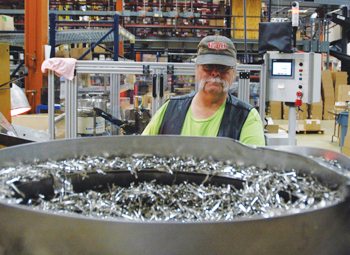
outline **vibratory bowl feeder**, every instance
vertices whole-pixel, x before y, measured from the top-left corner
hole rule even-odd
[[[297,150],[292,147],[281,150],[274,148],[255,148],[246,146],[227,138],[182,137],[178,136],[125,136],[105,137],[101,136],[21,145],[0,150],[0,254],[39,255],[83,254],[87,255],[114,254],[132,255],[139,254],[151,255],[236,254],[308,254],[350,254],[350,237],[349,162],[345,156],[338,165],[334,152],[323,150],[315,151],[305,149]],[[320,159],[323,155],[333,155],[332,159]],[[309,151],[320,155],[310,157]]]

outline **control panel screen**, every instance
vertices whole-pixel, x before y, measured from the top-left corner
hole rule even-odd
[[[277,76],[277,77],[281,76],[286,77],[292,77],[293,73],[292,71],[293,69],[293,60],[287,59],[272,59],[271,74],[273,76]]]

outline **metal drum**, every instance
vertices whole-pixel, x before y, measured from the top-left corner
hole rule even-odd
[[[299,254],[350,254],[350,230],[349,217],[350,207],[347,178],[309,158],[296,154],[269,149],[248,147],[226,138],[185,137],[169,136],[120,136],[118,137],[90,137],[17,146],[0,150],[0,167],[6,167],[27,162],[50,159],[54,160],[71,158],[83,155],[103,155],[107,153],[115,155],[131,155],[135,153],[155,154],[161,156],[191,156],[201,158],[211,158],[224,161],[233,160],[238,164],[273,169],[277,171],[284,169],[295,169],[306,174],[312,175],[326,183],[339,185],[344,191],[341,201],[317,210],[307,210],[287,212],[281,215],[272,217],[243,217],[231,221],[181,222],[145,222],[122,219],[103,219],[72,214],[52,213],[32,209],[26,206],[9,204],[5,201],[0,201],[0,254],[43,254],[47,255],[70,254],[116,254],[133,255],[138,254],[161,255],[168,254],[172,255],[215,254],[225,255],[232,254]]]
[[[106,100],[101,97],[92,97],[90,98],[83,98],[78,100],[77,123],[78,121],[77,130],[78,135],[86,136],[99,135],[105,134],[106,128],[105,121],[103,117],[97,116],[93,108],[96,107],[106,111]]]

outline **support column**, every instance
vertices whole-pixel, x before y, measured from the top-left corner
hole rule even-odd
[[[34,112],[38,104],[40,104],[41,99],[41,90],[44,82],[41,70],[41,65],[45,58],[44,51],[44,45],[48,44],[48,10],[49,8],[47,0],[25,0],[25,65],[28,69],[28,75],[25,80],[25,87],[28,94],[28,98],[32,108],[32,112]]]
[[[119,55],[124,56],[124,43],[121,39],[121,41],[119,41],[118,46],[118,51]],[[122,13],[123,9],[123,0],[117,0],[116,3],[116,11]],[[120,24],[120,19],[119,22],[118,24]],[[121,17],[120,15],[119,18]],[[117,58],[118,60],[118,55]]]

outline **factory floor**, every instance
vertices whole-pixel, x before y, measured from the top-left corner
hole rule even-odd
[[[334,131],[334,120],[321,120],[321,132],[301,134],[296,135],[297,142],[297,146],[305,146],[314,147],[332,150],[340,153],[339,139],[337,136],[332,138]],[[13,123],[19,125],[25,126],[31,128],[36,129],[47,132],[48,128],[47,114],[38,114],[36,115],[20,115],[13,118]],[[64,124],[63,122],[56,125],[56,136],[63,138],[64,136]],[[274,124],[278,124],[282,130],[287,131],[288,127],[288,120],[274,120]]]
[[[332,150],[337,152],[341,152],[339,144],[339,139],[337,135],[338,131],[337,126],[336,128],[335,137],[334,134],[335,123],[334,120],[321,120],[321,129],[319,133],[315,132],[310,133],[296,134],[297,146],[303,146],[314,147]],[[274,120],[274,124],[277,124],[284,129],[288,129],[288,120]]]

